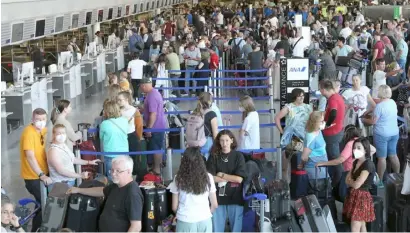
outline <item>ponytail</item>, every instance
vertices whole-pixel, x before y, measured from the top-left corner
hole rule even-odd
[[[70,101],[62,99],[63,100],[59,100],[55,107],[53,109],[51,113],[51,121],[53,124],[54,125],[57,119],[57,116],[63,112],[65,108],[66,108],[70,105]]]

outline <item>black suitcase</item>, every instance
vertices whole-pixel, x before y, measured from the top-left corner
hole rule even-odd
[[[103,202],[103,199],[95,197],[88,196],[80,194],[74,194],[70,196],[70,200],[68,206],[67,216],[66,223],[66,227],[76,232],[97,232],[98,228],[98,219],[101,212],[101,206]],[[105,184],[96,180],[92,180],[88,181],[83,181],[80,186],[82,188],[100,187],[104,187]]]
[[[284,218],[283,218],[271,223],[272,231],[275,232],[302,232],[302,231],[297,221],[293,212],[291,212],[291,214],[290,219]]]
[[[410,230],[410,204],[406,204],[405,202],[399,201],[395,201],[390,205],[388,210],[387,213],[387,226],[389,231],[394,232],[409,232]]]
[[[366,223],[367,231],[370,232],[384,232],[384,208],[383,199],[380,197],[376,196],[372,196],[373,198],[374,210],[376,219],[372,222]]]
[[[270,218],[272,222],[276,222],[279,218],[284,218],[288,220],[292,218],[291,209],[290,189],[287,181],[283,180],[276,180],[278,181],[273,181],[267,184],[266,187],[268,195],[269,200],[270,212]]]
[[[153,188],[149,189],[141,188],[142,192],[144,196],[144,202],[142,220],[142,232],[157,232],[157,228],[161,223],[161,221],[167,218],[169,214],[169,207],[168,202],[169,200],[167,196],[167,190],[164,188]]]
[[[401,194],[401,192],[403,185],[404,180],[403,179],[403,174],[393,173],[386,175],[385,192],[385,196],[386,204],[385,202],[386,210],[388,210],[390,205],[395,201],[404,201],[406,200],[405,196]]]

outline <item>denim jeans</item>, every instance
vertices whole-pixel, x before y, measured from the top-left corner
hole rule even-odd
[[[397,62],[401,69],[403,69],[403,71],[401,75],[401,81],[405,81],[406,79],[406,75],[407,71],[405,70],[406,64],[406,59],[399,59]]]
[[[213,137],[207,137],[207,139],[205,145],[201,147],[201,152],[204,156],[207,161],[208,159],[210,154],[210,150],[213,144]]]
[[[326,144],[326,150],[327,156],[329,161],[335,159],[337,159],[340,155],[340,144],[343,138],[344,133],[342,130],[341,132],[335,135],[329,136],[324,136],[324,137]],[[337,186],[341,178],[343,171],[342,163],[338,165],[329,167],[329,174],[332,180],[332,186],[335,187]]]
[[[105,171],[105,175],[106,175],[109,181],[112,181],[111,169],[112,167],[112,161],[114,157],[110,157],[104,156]]]
[[[238,205],[219,205],[218,207],[213,214],[212,220],[213,224],[214,232],[224,232],[225,230],[226,221],[226,217],[228,217],[231,229],[231,232],[241,232],[242,230],[243,212],[243,208],[245,207]]]
[[[190,89],[188,89],[190,86],[190,82],[192,79],[193,83],[193,87],[196,87],[196,81],[194,81],[193,76],[194,72],[193,71],[195,70],[196,66],[188,66],[187,64],[186,68],[185,77],[186,81],[185,79],[185,86],[186,90],[185,88],[186,93],[189,93]],[[192,69],[192,72],[188,72],[188,70],[191,71]],[[194,89],[193,91],[195,91]]]

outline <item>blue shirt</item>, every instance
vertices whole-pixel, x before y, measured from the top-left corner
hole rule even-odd
[[[136,48],[136,43],[140,41],[142,41],[142,37],[141,36],[137,34],[133,34],[129,39],[129,51],[132,52],[136,52],[141,51]]]
[[[376,123],[374,126],[374,134],[376,134],[385,137],[395,136],[395,135],[399,134],[399,130],[397,120],[397,114],[398,112],[396,103],[391,99],[380,102],[380,103],[377,104],[375,109],[374,111],[374,115],[377,119]]]
[[[264,9],[264,13],[265,17],[268,17],[272,15],[273,13],[272,9],[268,8],[270,7],[265,7]]]
[[[310,132],[312,133],[306,132],[304,143],[304,147],[309,148],[311,151],[309,158],[312,157],[314,157],[326,155],[326,144],[323,136],[321,131],[317,132],[319,133],[315,132]]]
[[[188,24],[191,25],[193,24],[193,19],[192,14],[188,14],[187,16]]]
[[[408,46],[406,42],[402,39],[400,40],[399,40],[396,47],[396,51],[397,51],[401,50],[402,52],[400,56],[401,61],[402,60],[406,60],[407,59],[408,51]]]
[[[105,120],[101,123],[100,128],[100,139],[102,151],[107,152],[129,152],[128,139],[128,120],[122,116],[117,118],[113,118]],[[110,157],[115,157],[115,155],[104,155]]]

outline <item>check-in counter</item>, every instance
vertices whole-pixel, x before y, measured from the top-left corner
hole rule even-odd
[[[93,79],[94,71],[93,73],[94,61],[92,60],[85,60],[81,62],[81,72],[82,92],[85,97],[86,98],[94,94],[92,91],[93,90],[94,82],[94,77]]]
[[[50,114],[54,106],[54,101],[53,94],[59,90],[54,88],[53,87],[53,79],[51,75],[47,74],[37,74],[35,75],[34,75],[37,80],[41,82],[45,82],[45,84],[41,85],[44,92],[41,92],[40,95],[42,95],[42,99],[47,100],[43,107]]]
[[[2,147],[1,150],[2,152],[6,152],[7,150],[7,139],[9,128],[7,122],[7,117],[12,114],[14,113],[10,112],[7,112],[6,109],[6,98],[1,98],[1,138],[1,143]]]
[[[106,72],[110,73],[112,72],[116,72],[116,62],[115,60],[116,50],[109,50],[111,51],[106,51],[106,63],[105,61],[106,67]]]
[[[64,73],[59,73],[61,72],[50,74],[52,78],[52,90],[56,90],[53,94],[53,99],[56,103],[58,100],[65,99],[69,99],[69,91],[70,91],[69,87],[70,82],[69,75],[70,75],[68,69],[67,71],[66,69]]]
[[[12,90],[6,90],[2,96],[5,100],[5,105],[7,110],[11,113],[7,117],[7,121],[11,124],[21,126],[31,123],[32,113],[33,109],[31,96],[32,96],[31,90],[31,86],[26,86],[22,88],[16,88]]]

